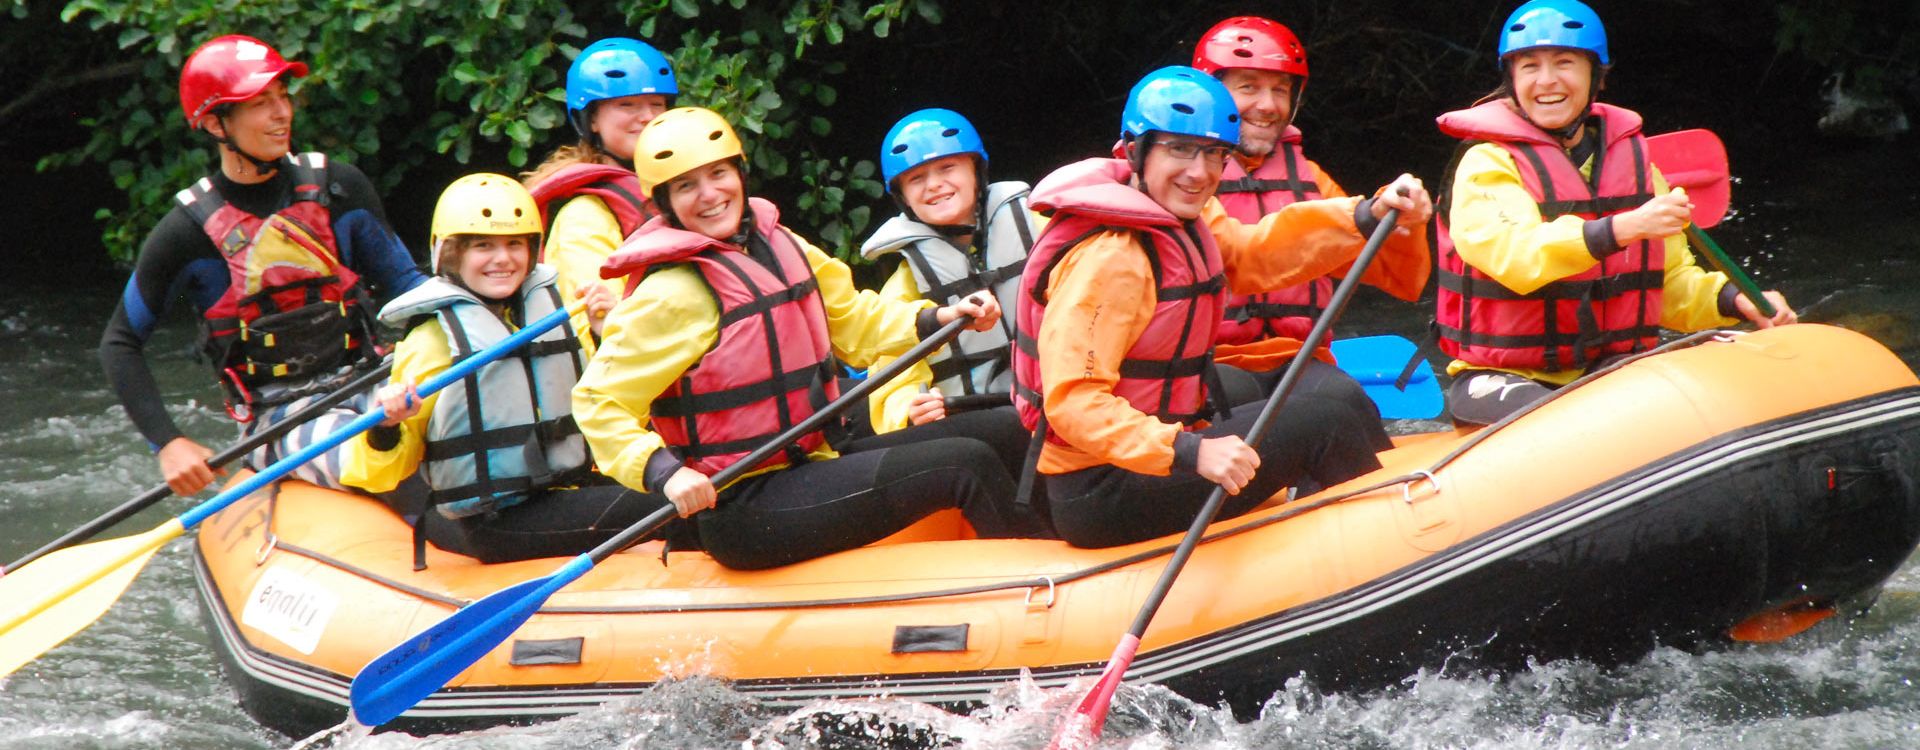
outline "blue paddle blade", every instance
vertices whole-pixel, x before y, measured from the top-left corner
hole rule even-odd
[[[501,644],[543,605],[553,593],[581,576],[594,565],[588,555],[581,555],[548,577],[532,579],[501,590],[472,603],[368,663],[353,680],[350,691],[353,718],[365,726],[379,726],[400,715],[437,690]]]
[[[1396,388],[1396,381],[1408,363],[1419,355],[1418,346],[1403,336],[1382,335],[1332,341],[1331,348],[1340,368],[1357,380],[1387,419],[1433,419],[1440,415],[1444,407],[1444,396],[1430,364],[1422,356],[1404,389]]]

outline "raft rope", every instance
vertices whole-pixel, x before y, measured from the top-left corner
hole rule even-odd
[[[1052,607],[1054,587],[1172,554],[1178,544],[1170,544],[1065,573],[932,590],[856,597],[768,602],[706,603],[628,606],[546,606],[537,611],[550,614],[636,614],[826,608],[956,597],[1023,589],[1031,606],[1038,590],[1047,590],[1045,607]],[[1412,504],[1412,484],[1425,479],[1439,491],[1435,473],[1493,434],[1540,407],[1600,377],[1646,357],[1715,341],[1726,342],[1741,333],[1715,330],[1696,333],[1646,351],[1629,355],[1574,381],[1474,434],[1427,469],[1420,469],[1357,489],[1305,503],[1287,503],[1280,511],[1203,537],[1202,544],[1247,533],[1347,500],[1403,485],[1403,500]],[[387,578],[366,569],[310,549],[281,540],[277,549],[309,558],[410,595],[458,609],[471,603]]]

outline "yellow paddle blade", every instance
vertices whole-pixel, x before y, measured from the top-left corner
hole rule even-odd
[[[158,549],[185,532],[177,517],[144,534],[74,546],[47,555],[0,578],[0,677],[5,677],[95,622],[116,602]]]

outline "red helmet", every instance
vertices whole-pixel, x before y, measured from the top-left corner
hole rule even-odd
[[[303,63],[286,61],[276,50],[257,39],[242,35],[226,35],[207,41],[190,55],[183,67],[179,86],[182,111],[190,126],[194,126],[200,117],[218,105],[244,101],[258,94],[285,72],[301,78],[308,74],[308,67]]]
[[[1303,80],[1309,75],[1304,48],[1295,34],[1284,25],[1268,19],[1250,16],[1240,16],[1221,21],[1204,34],[1195,49],[1192,66],[1210,75],[1217,75],[1222,68],[1245,68],[1267,70],[1294,75]]]

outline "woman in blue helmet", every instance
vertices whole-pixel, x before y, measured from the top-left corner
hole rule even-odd
[[[600,265],[642,224],[657,213],[632,172],[635,143],[642,129],[657,116],[671,107],[679,92],[675,75],[666,56],[644,41],[618,37],[598,40],[581,51],[569,68],[566,80],[567,119],[581,140],[556,150],[543,164],[522,176],[550,228],[542,261],[559,271],[558,288],[568,300],[580,296],[582,286],[601,283],[617,295],[624,290],[624,279],[601,280]],[[573,322],[577,331],[591,328],[582,311]]]
[[[1449,206],[1440,223],[1437,321],[1442,351],[1454,357],[1449,403],[1456,422],[1488,425],[1583,375],[1600,361],[1656,346],[1659,326],[1688,331],[1736,324],[1743,318],[1763,327],[1793,322],[1796,316],[1777,292],[1767,292],[1780,313],[1765,317],[1720,274],[1695,265],[1682,233],[1693,208],[1684,191],[1672,188],[1648,159],[1640,114],[1596,101],[1611,63],[1604,26],[1594,10],[1576,0],[1533,0],[1515,9],[1502,28],[1498,47],[1502,84],[1473,107],[1440,116],[1440,130],[1465,141],[1453,167]]]
[[[977,129],[959,113],[944,109],[924,109],[907,115],[891,127],[882,144],[880,158],[883,179],[901,213],[880,225],[861,247],[868,260],[897,263],[882,289],[882,294],[908,300],[929,299],[947,305],[984,289],[1005,303],[1017,289],[1027,254],[1046,221],[1027,209],[1028,184],[1015,181],[987,182],[988,155]],[[963,397],[966,402],[982,404],[1011,393],[1011,344],[1016,336],[1012,316],[1003,316],[998,327],[987,331],[969,331],[871,396],[872,425],[879,434],[947,417],[944,396]]]
[[[1223,83],[1195,69],[1177,65],[1152,72],[1132,88],[1122,119],[1122,159],[1091,159],[1060,168],[1033,189],[1033,206],[1055,213],[1031,252],[1014,305],[1022,332],[1014,352],[1014,400],[1024,422],[1045,437],[1038,465],[1050,499],[1052,520],[1061,537],[1076,546],[1105,548],[1184,530],[1217,484],[1231,495],[1220,518],[1243,514],[1287,486],[1308,478],[1328,486],[1379,467],[1358,415],[1344,405],[1325,399],[1303,399],[1280,411],[1256,450],[1243,440],[1259,409],[1219,409],[1210,360],[1228,286],[1244,294],[1282,288],[1350,264],[1385,209],[1401,209],[1401,227],[1423,223],[1427,213],[1417,179],[1402,177],[1409,193],[1295,203],[1247,225],[1230,218],[1214,197],[1227,159],[1240,138],[1237,106]]]

